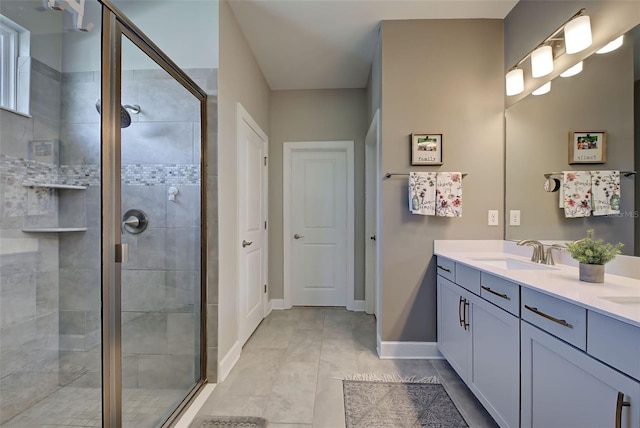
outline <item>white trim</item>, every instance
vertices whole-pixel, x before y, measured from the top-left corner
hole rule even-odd
[[[354,303],[352,311],[363,312],[365,309],[365,300],[355,300]]]
[[[355,248],[354,217],[354,140],[346,141],[321,141],[283,142],[283,242],[284,276],[284,308],[289,310],[292,306],[291,297],[291,281],[289,275],[291,271],[291,263],[290,259],[291,249],[289,236],[291,236],[290,222],[291,200],[290,196],[291,186],[291,159],[293,151],[298,150],[320,151],[325,150],[341,150],[345,152],[347,157],[347,249],[347,273],[346,296],[346,308],[354,311],[354,258]]]
[[[207,383],[202,389],[186,410],[182,416],[177,422],[174,426],[174,428],[188,428],[190,424],[197,415],[200,410],[215,388],[217,384],[211,383]]]
[[[442,359],[444,358],[437,348],[437,342],[425,342],[391,341],[381,341],[378,335],[378,353],[380,359]]]
[[[229,374],[239,359],[242,351],[242,347],[239,341],[236,341],[232,347],[224,357],[220,361],[218,365],[218,383],[223,382]]]
[[[236,193],[240,196],[240,176],[242,172],[240,167],[241,163],[240,149],[241,145],[239,139],[241,134],[240,130],[244,121],[264,142],[264,153],[268,159],[269,147],[269,140],[266,134],[239,101],[237,105],[236,130],[236,159],[237,165]],[[242,250],[240,244],[237,247],[236,271],[238,280],[236,296],[238,304],[236,317],[238,328],[237,337],[241,336],[240,318],[241,311],[240,307],[241,303],[240,294],[240,275],[242,255]],[[263,229],[262,237],[263,247],[262,249],[264,253],[262,271],[265,285],[268,280],[268,230]],[[268,221],[268,164],[263,170],[263,197],[262,201],[264,213],[263,221]],[[263,320],[268,312],[268,293],[263,293]],[[238,220],[237,241],[239,244],[243,240],[240,222]],[[238,197],[236,203],[236,212],[240,214],[240,197]]]
[[[270,299],[268,305],[268,313],[267,315],[273,311],[274,310],[283,310],[284,308],[284,300],[282,299]]]

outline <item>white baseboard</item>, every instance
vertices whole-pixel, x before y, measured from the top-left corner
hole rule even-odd
[[[220,361],[218,367],[218,384],[225,380],[237,362],[241,355],[242,347],[237,340],[229,351]]]
[[[444,358],[437,348],[437,342],[422,342],[388,341],[381,341],[378,335],[378,353],[380,359],[442,359]]]
[[[353,309],[351,310],[361,312],[365,310],[365,301],[363,300],[355,300],[354,303]]]
[[[268,312],[267,316],[273,310],[283,310],[284,308],[284,299],[270,299],[268,303]]]
[[[193,420],[208,398],[215,388],[217,384],[211,383],[207,383],[198,394],[174,426],[174,428],[188,428],[190,424]]]

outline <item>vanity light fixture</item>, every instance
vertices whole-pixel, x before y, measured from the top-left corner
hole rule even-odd
[[[532,76],[536,78],[544,76],[552,72],[554,67],[553,62],[553,50],[551,46],[547,45],[543,45],[538,48],[532,52],[531,56]]]
[[[549,92],[551,88],[551,81],[549,81],[537,89],[532,92],[532,95],[541,95],[545,94]]]
[[[570,77],[579,74],[583,69],[583,61],[580,61],[580,62],[571,67],[559,75],[562,77]]]
[[[603,54],[611,52],[617,49],[622,46],[623,42],[623,35],[621,35],[621,36],[610,42],[602,48],[600,50],[596,51],[596,54]]]
[[[566,54],[572,54],[577,53],[589,47],[592,43],[592,37],[591,32],[590,19],[588,15],[582,15],[566,23],[564,29]]]
[[[507,96],[511,96],[519,94],[524,91],[524,81],[523,70],[518,67],[531,56],[531,61],[532,77],[536,78],[545,76],[553,71],[554,66],[553,62],[554,58],[564,53],[575,53],[580,51],[591,45],[591,35],[590,20],[589,16],[585,14],[586,9],[582,8],[566,21],[545,39],[516,63],[509,71],[506,75],[506,90]]]

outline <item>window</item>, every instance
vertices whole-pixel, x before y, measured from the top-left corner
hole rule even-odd
[[[24,28],[2,15],[0,15],[0,106],[9,109],[28,114],[30,67],[29,53],[30,47],[30,33]]]

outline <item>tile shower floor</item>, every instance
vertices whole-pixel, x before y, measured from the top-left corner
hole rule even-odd
[[[198,415],[239,416],[260,416],[269,420],[269,428],[344,428],[344,409],[341,377],[356,374],[392,374],[421,377],[437,375],[470,427],[497,427],[495,423],[445,360],[379,360],[376,351],[375,317],[359,312],[349,312],[343,309],[325,308],[294,308],[290,310],[273,311],[260,325],[245,345],[240,359],[227,378],[217,386],[199,411]]]
[[[88,427],[98,427],[102,426],[101,409],[101,390],[96,388],[63,387],[20,414],[3,424],[1,428]],[[123,427],[135,428],[160,426],[170,409],[183,399],[185,394],[185,390],[163,389],[126,389],[123,393]]]

